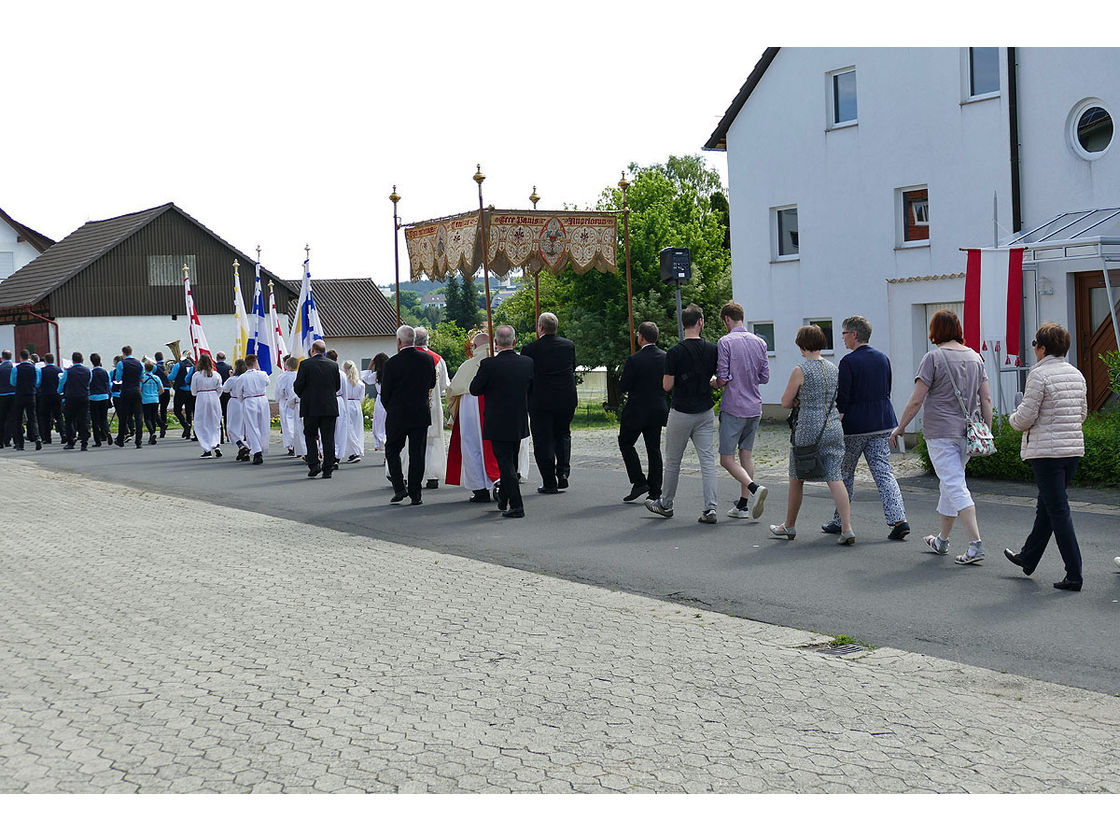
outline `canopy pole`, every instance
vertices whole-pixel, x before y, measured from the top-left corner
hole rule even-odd
[[[400,226],[397,213],[397,204],[400,199],[394,184],[392,195],[389,197],[393,204],[394,240],[394,255],[395,275],[396,297],[396,316],[397,326],[401,327],[400,298],[399,263],[399,234]]]
[[[494,337],[492,323],[492,311],[489,278],[488,253],[488,239],[486,235],[486,217],[483,205],[482,186],[485,177],[481,172],[480,164],[476,164],[476,174],[472,177],[478,186],[480,243],[482,254],[485,284],[487,315],[487,324],[490,343],[490,356],[494,358]]]
[[[534,274],[535,302],[535,316],[534,325],[539,323],[541,311],[540,306],[539,269]],[[537,210],[537,204],[540,198],[536,191],[535,184],[529,198],[532,204],[535,213]],[[528,270],[528,262],[526,262],[525,270]]]
[[[630,352],[632,356],[636,351],[631,272],[629,227],[628,223],[629,211],[627,196],[627,191],[630,184],[625,178],[625,171],[623,171],[622,176],[618,185],[622,192],[623,202],[625,261],[629,326]]]

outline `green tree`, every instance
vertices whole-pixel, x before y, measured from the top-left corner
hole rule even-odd
[[[421,297],[417,292],[403,288],[400,293],[400,314],[402,323],[414,326],[424,326],[431,329],[442,321],[442,313],[438,307],[423,305]],[[395,300],[390,300],[391,305],[395,307]]]
[[[447,365],[449,376],[453,376],[466,358],[467,330],[450,321],[445,321],[429,331],[429,348],[441,356]]]

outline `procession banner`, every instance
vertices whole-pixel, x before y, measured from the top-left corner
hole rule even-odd
[[[566,212],[489,210],[486,214],[487,242],[487,260],[493,273],[504,274],[515,268],[535,273],[543,268],[557,274],[569,265],[580,275],[594,269],[604,273],[617,272],[617,221],[614,213],[570,211]],[[458,270],[466,276],[473,275],[483,264],[480,242],[479,213],[471,212],[405,226],[405,238],[409,256],[411,279],[418,280],[422,274],[432,279],[440,279]]]

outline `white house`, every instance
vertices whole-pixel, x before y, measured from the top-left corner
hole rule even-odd
[[[0,283],[24,266],[32,261],[54,244],[53,240],[14,219],[0,207]],[[13,325],[0,325],[0,348],[13,349],[16,345],[15,329]]]
[[[966,247],[1025,245],[1022,320],[1027,345],[1039,323],[1051,319],[1067,325],[1076,338],[1071,357],[1098,386],[1104,373],[1096,353],[1115,345],[1103,272],[1107,259],[1113,284],[1120,289],[1120,143],[1115,139],[1114,118],[1120,115],[1120,48],[835,48],[768,48],[704,147],[728,154],[734,295],[746,310],[749,326],[772,342],[772,380],[762,393],[770,407],[778,402],[789,372],[799,359],[793,336],[804,323],[820,323],[842,356],[841,320],[852,313],[867,316],[874,326],[872,343],[890,354],[895,374],[894,403],[901,414],[919,358],[928,348],[928,316],[944,305],[963,311]],[[1010,409],[1023,372],[1007,368],[999,379],[1005,411]],[[1095,388],[1098,405],[1108,392]]]

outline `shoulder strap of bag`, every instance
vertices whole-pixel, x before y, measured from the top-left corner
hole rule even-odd
[[[957,398],[964,417],[967,421],[972,419],[967,410],[967,407],[964,401],[951,370],[951,366],[948,358],[943,349],[937,344],[937,348],[942,357],[946,367],[952,387]]]

